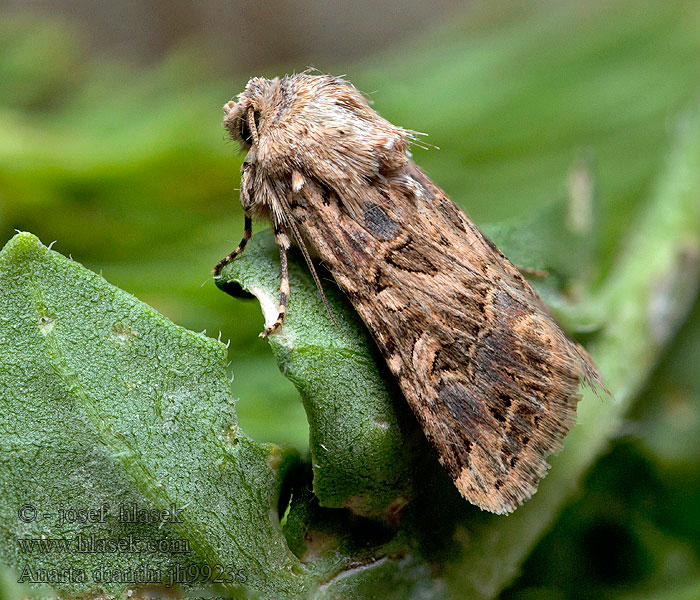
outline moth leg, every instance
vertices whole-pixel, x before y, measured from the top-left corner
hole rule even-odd
[[[276,232],[275,238],[279,248],[281,281],[280,282],[280,294],[279,311],[276,321],[269,327],[259,334],[260,337],[265,338],[271,334],[275,333],[282,325],[286,314],[287,306],[287,302],[290,295],[289,275],[288,271],[287,250],[289,246],[289,239],[283,232]]]
[[[243,252],[248,241],[252,235],[252,219],[247,215],[245,215],[244,234],[242,239],[237,248],[230,254],[218,262],[212,271],[215,276],[219,275],[221,270]]]

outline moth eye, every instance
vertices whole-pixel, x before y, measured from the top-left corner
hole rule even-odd
[[[240,118],[239,123],[239,131],[241,139],[248,145],[252,145],[254,140],[252,133],[250,129],[247,113]],[[256,131],[259,127],[260,111],[254,111],[254,120]]]

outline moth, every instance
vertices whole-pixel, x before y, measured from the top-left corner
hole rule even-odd
[[[533,495],[549,466],[545,458],[560,449],[575,420],[579,384],[602,385],[598,370],[584,349],[566,336],[522,274],[411,159],[409,148],[417,133],[396,126],[379,116],[355,87],[340,77],[303,73],[272,79],[252,78],[242,93],[224,106],[224,126],[247,153],[241,171],[240,197],[245,213],[245,231],[240,245],[214,268],[215,274],[242,252],[251,235],[252,218],[270,220],[279,249],[281,272],[279,316],[260,336],[276,333],[283,323],[290,293],[286,253],[292,244],[300,249],[328,308],[311,258],[321,259],[363,319],[440,461],[464,498],[487,511],[508,514]]]

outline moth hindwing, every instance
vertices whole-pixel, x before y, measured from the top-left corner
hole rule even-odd
[[[246,232],[239,248],[218,264],[216,272],[245,248],[253,217],[271,220],[279,246],[282,269],[279,318],[261,335],[273,334],[283,323],[289,291],[285,256],[290,243],[300,247],[318,284],[311,257],[320,258],[366,323],[438,458],[466,500],[495,513],[509,513],[531,496],[548,468],[546,457],[559,450],[574,422],[580,382],[602,386],[596,367],[584,349],[566,336],[521,274],[409,157],[408,148],[416,133],[392,125],[372,110],[364,97],[349,82],[337,77],[304,73],[277,79],[251,78],[244,92],[224,106],[224,125],[248,152],[242,168],[240,196],[246,215]]]

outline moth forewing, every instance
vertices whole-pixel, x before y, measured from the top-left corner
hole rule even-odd
[[[559,450],[575,419],[578,387],[582,380],[599,385],[600,378],[590,357],[558,327],[533,289],[510,262],[408,157],[408,131],[395,127],[377,115],[354,86],[339,78],[305,73],[272,80],[252,79],[235,104],[226,104],[224,126],[249,149],[247,175],[242,177],[241,196],[247,214],[271,218],[278,238],[285,236],[305,252],[320,257],[368,326],[424,432],[461,494],[473,503],[494,513],[509,513],[532,495],[548,467],[546,457]],[[285,305],[289,289],[282,289],[280,306]]]

